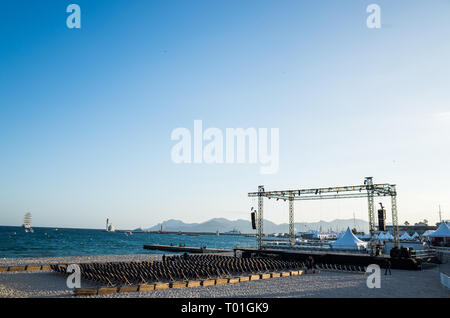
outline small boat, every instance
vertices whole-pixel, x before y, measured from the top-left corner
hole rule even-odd
[[[130,231],[126,231],[125,234],[126,235],[128,236],[134,234]]]
[[[224,233],[227,234],[236,235],[240,235],[241,233],[240,231],[235,228],[232,230]]]
[[[25,215],[24,219],[23,228],[24,228],[26,233],[33,233],[34,231],[32,227],[31,226],[31,213],[29,212]]]

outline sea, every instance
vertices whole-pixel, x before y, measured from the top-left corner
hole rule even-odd
[[[199,247],[231,249],[236,246],[241,247],[255,247],[257,243],[255,237],[249,237],[242,235],[205,235],[173,234],[145,233],[135,233],[127,236],[124,232],[105,232],[104,230],[92,229],[46,228],[41,227],[33,228],[35,233],[26,233],[22,227],[0,226],[0,258],[47,257],[86,256],[128,254],[161,254],[169,252],[143,250],[143,244],[177,245],[181,244],[191,247]]]

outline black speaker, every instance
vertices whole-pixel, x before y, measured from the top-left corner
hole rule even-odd
[[[385,232],[386,230],[386,226],[385,221],[386,217],[386,213],[384,209],[379,209],[378,212],[378,225],[379,231],[381,231]]]
[[[251,215],[252,229],[256,230],[256,212],[252,212]]]

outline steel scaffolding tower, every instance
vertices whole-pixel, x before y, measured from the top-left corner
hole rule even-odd
[[[263,198],[289,200],[289,227],[290,245],[293,246],[295,242],[294,223],[294,200],[313,200],[332,199],[355,198],[361,198],[368,197],[368,202],[370,241],[369,249],[372,256],[375,252],[375,243],[376,245],[375,230],[374,201],[375,196],[380,197],[390,196],[392,201],[392,211],[393,233],[395,246],[399,247],[398,222],[396,194],[396,186],[389,184],[373,184],[373,177],[366,177],[363,185],[351,186],[333,187],[310,189],[289,190],[264,192],[264,186],[258,186],[258,192],[247,193],[249,197],[258,197],[258,211],[257,215],[258,219],[258,244],[260,249],[264,249],[263,240]]]
[[[294,197],[290,196],[292,197],[289,197],[289,232],[290,246],[293,247],[295,243],[295,239],[294,222]]]
[[[376,239],[375,219],[374,214],[374,193],[373,178],[371,177],[367,177],[364,182],[366,186],[368,202],[369,224],[370,241],[369,246],[370,251],[371,255],[375,255]]]
[[[258,223],[257,221],[258,227],[258,245],[259,249],[263,249],[263,234],[264,236],[263,229],[263,202],[264,186],[259,186],[258,189],[258,211],[257,215]]]
[[[396,186],[392,184],[391,189],[391,198],[392,214],[393,230],[393,234],[395,242],[395,244],[398,248],[400,247],[399,240],[399,233],[398,220],[397,203],[397,199]]]

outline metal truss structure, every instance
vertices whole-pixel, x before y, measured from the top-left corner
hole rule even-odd
[[[258,186],[258,192],[247,193],[249,197],[258,197],[257,226],[258,224],[258,245],[259,249],[264,249],[263,240],[263,198],[289,201],[289,231],[290,245],[294,247],[295,241],[294,218],[294,200],[312,200],[335,199],[358,198],[368,198],[368,204],[369,225],[370,237],[369,248],[371,255],[375,255],[376,239],[375,214],[374,211],[374,198],[390,196],[392,205],[392,213],[393,233],[395,246],[399,247],[399,241],[396,186],[391,184],[373,184],[373,177],[366,177],[364,181],[364,185],[332,187],[309,189],[274,191],[265,191],[263,186]]]

